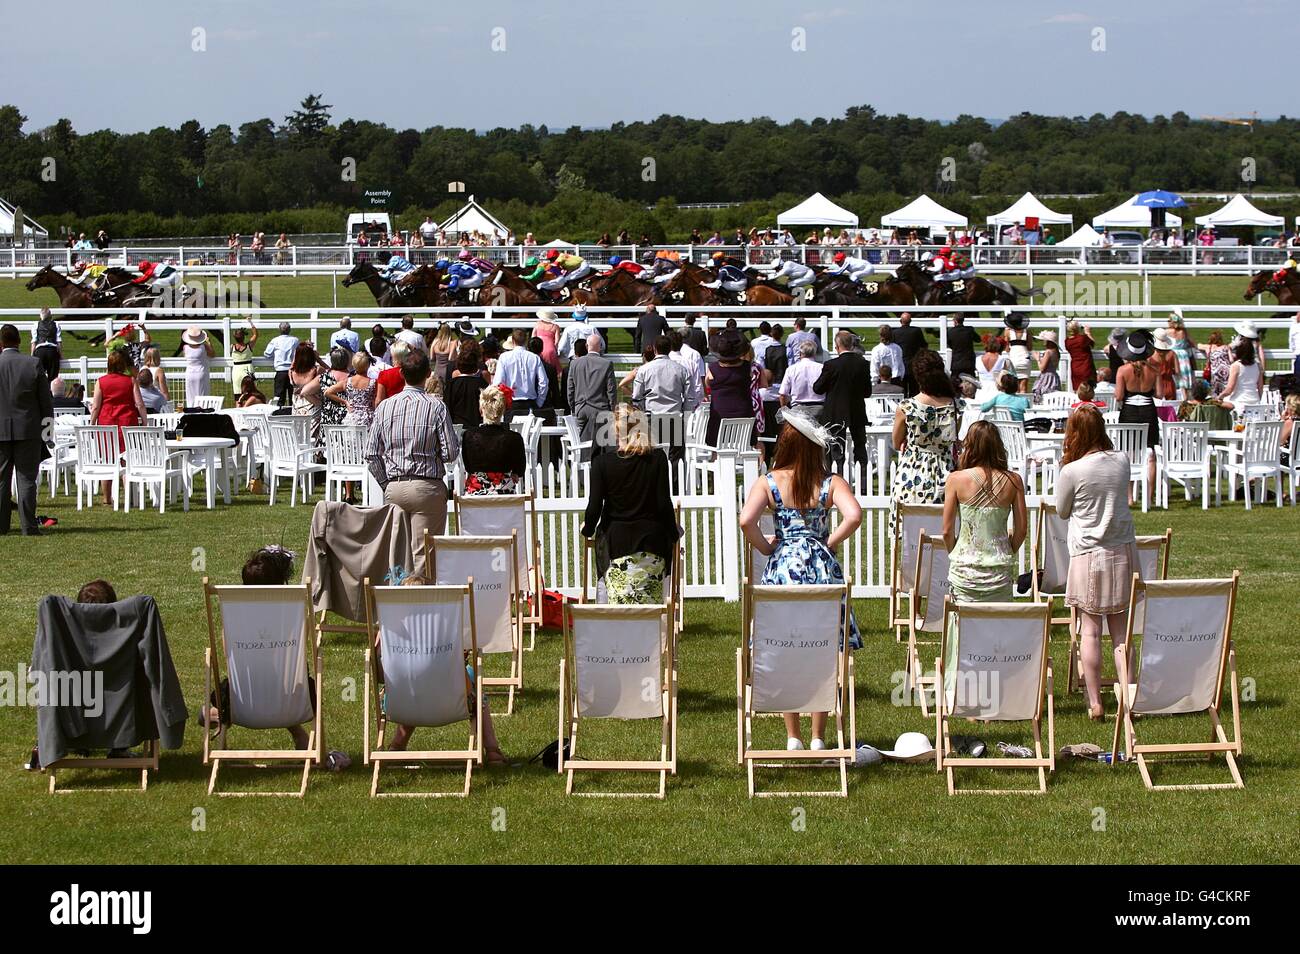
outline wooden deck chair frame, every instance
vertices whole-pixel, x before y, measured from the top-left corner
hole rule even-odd
[[[1037,602],[1044,602],[1050,599],[1061,599],[1064,607],[1068,612],[1064,615],[1054,615],[1051,620],[1052,626],[1066,626],[1072,640],[1077,627],[1076,614],[1073,608],[1064,604],[1065,589],[1063,584],[1059,591],[1047,591],[1042,588],[1041,575],[1045,572],[1048,553],[1045,543],[1047,521],[1049,517],[1060,519],[1053,503],[1042,502],[1039,509],[1039,518],[1035,532],[1031,539],[1031,567],[1032,601]],[[1068,554],[1065,568],[1061,571],[1063,580],[1068,574]]]
[[[904,560],[903,534],[910,532],[913,538],[922,531],[922,527],[915,527],[909,532],[905,529],[908,517],[928,517],[937,519],[936,531],[942,524],[943,504],[898,504],[896,510],[895,528],[891,535],[889,612],[891,625],[895,632],[896,641],[901,642],[908,627],[907,609],[906,604],[910,588],[905,579],[905,573],[914,568],[914,562]]]
[[[923,626],[937,614],[940,628],[943,624],[944,604],[947,594],[945,586],[943,594],[935,592],[933,582],[933,560],[939,548],[943,548],[943,556],[947,557],[946,543],[941,536],[929,534],[921,530],[915,555],[913,581],[925,579],[931,583],[924,592],[915,584],[905,594],[905,604],[908,610],[908,642],[906,659],[904,688],[909,693],[915,693],[919,701],[923,717],[928,718],[931,712],[926,696],[933,693],[936,682],[935,674],[924,675],[919,646],[937,644],[940,639],[918,640],[918,633],[927,631]],[[933,605],[937,598],[939,606]]]
[[[527,607],[523,622],[529,629],[529,639],[525,650],[531,652],[535,647],[537,629],[542,623],[542,598],[543,582],[541,578],[541,547],[535,494],[530,492],[516,495],[480,495],[472,496],[456,495],[455,500],[458,533],[469,535],[492,535],[477,533],[467,533],[463,526],[462,516],[466,511],[479,507],[499,506],[504,502],[518,501],[524,505],[526,538],[520,542],[521,551],[526,555],[524,588],[526,595],[531,595],[532,605]]]
[[[489,537],[478,537],[463,535],[448,535],[434,536],[426,530],[423,543],[427,567],[436,567],[439,550],[452,555],[458,550],[478,550],[504,548],[509,552],[510,564],[509,574],[511,594],[510,623],[512,635],[512,648],[509,653],[510,667],[508,676],[483,676],[484,695],[503,695],[490,690],[504,689],[507,702],[504,715],[512,715],[517,689],[522,695],[523,681],[523,622],[528,612],[526,595],[522,592],[516,555],[518,540],[517,530],[509,536]],[[505,653],[487,653],[485,649],[480,655],[501,656]],[[469,573],[467,580],[474,577]]]
[[[1071,614],[1070,638],[1067,654],[1067,693],[1084,692],[1081,672],[1081,643],[1079,614],[1072,609]],[[1134,537],[1140,560],[1142,551],[1156,550],[1156,580],[1162,581],[1167,579],[1173,532],[1172,528],[1167,528],[1164,534],[1139,536]],[[1128,624],[1132,625],[1133,621],[1131,617]]]
[[[953,717],[946,692],[940,688],[935,692],[936,748],[936,771],[946,772],[949,795],[964,794],[1014,794],[1037,795],[1046,793],[1048,773],[1055,770],[1053,674],[1050,656],[1051,598],[1045,603],[958,603],[949,597],[945,603],[942,652],[936,659],[937,687],[943,687],[945,674],[944,658],[951,633],[960,631],[952,627],[954,623],[959,627],[961,613],[997,613],[1020,618],[1042,617],[1042,625],[1037,710],[1030,720],[1034,741],[1034,756],[1030,758],[962,758],[953,756],[949,723]],[[960,768],[999,769],[1028,769],[1037,771],[1039,785],[1035,788],[987,789],[957,788],[954,770]],[[1044,752],[1042,726],[1045,708],[1047,725],[1047,746]]]
[[[316,624],[310,595],[311,581],[285,586],[213,586],[206,577],[202,580],[209,641],[205,656],[205,687],[203,704],[216,711],[215,727],[204,731],[203,765],[212,765],[207,795],[238,797],[248,796],[305,797],[312,766],[321,764],[324,757],[324,742],[322,693],[324,684],[321,632]],[[213,603],[219,606],[223,592],[239,592],[257,601],[280,602],[292,591],[300,593],[304,603],[304,631],[301,637],[308,642],[316,691],[313,701],[314,715],[307,749],[233,749],[226,746],[227,727],[222,720],[227,716],[220,709],[221,668],[226,661],[224,624],[218,639]],[[222,762],[251,762],[262,768],[268,763],[302,763],[301,783],[297,791],[218,791],[216,787]]]
[[[674,605],[674,612],[670,621],[672,625],[665,628],[661,647],[665,652],[671,649],[673,666],[677,666],[677,650],[681,634],[684,630],[684,617],[675,607],[675,600],[680,598],[681,578],[677,575],[681,570],[681,551],[679,546],[674,555],[673,570],[674,574],[669,580],[668,605]],[[591,570],[595,564],[595,541],[588,538],[583,538],[582,551],[579,558],[581,563],[578,604],[599,605],[628,605],[626,604],[600,604],[595,601],[598,591],[593,583]]]
[[[665,798],[667,775],[677,775],[677,638],[673,604],[648,605],[565,604],[563,615],[563,646],[559,672],[559,738],[569,742],[561,746],[558,754],[557,771],[566,777],[566,794],[590,797]],[[575,657],[576,634],[574,628],[574,618],[613,621],[624,619],[659,619],[661,632],[666,634],[667,642],[661,642],[658,668],[661,715],[660,757],[655,760],[584,760],[578,754],[580,717],[578,675]],[[659,773],[658,790],[641,792],[574,791],[577,772],[640,772]]]
[[[755,586],[746,578],[742,583],[742,619],[741,646],[736,650],[737,719],[737,763],[746,767],[749,797],[813,797],[830,796],[847,797],[847,766],[855,759],[856,735],[854,661],[849,645],[849,599],[853,581],[829,585]],[[754,717],[777,716],[782,713],[755,712],[753,708],[753,674],[752,631],[756,598],[791,601],[819,601],[838,593],[842,609],[839,627],[840,645],[837,653],[835,705],[829,715],[836,732],[836,747],[820,750],[756,749],[752,747]],[[830,790],[799,791],[757,790],[754,768],[826,767],[821,763],[832,760],[838,763],[839,786]]]
[[[1119,754],[1122,729],[1125,753],[1136,762],[1147,791],[1240,789],[1245,787],[1237,761],[1244,751],[1241,730],[1239,684],[1232,633],[1240,571],[1235,571],[1228,580],[1178,580],[1142,581],[1135,575],[1129,610],[1129,627],[1123,647],[1122,663],[1125,675],[1134,671],[1134,633],[1132,624],[1138,598],[1165,593],[1222,592],[1227,601],[1216,680],[1211,703],[1206,709],[1184,714],[1209,716],[1211,741],[1197,743],[1143,744],[1138,741],[1132,710],[1141,686],[1142,672],[1139,666],[1134,680],[1122,676],[1114,688],[1118,705],[1111,751]],[[1220,753],[1224,756],[1232,782],[1155,785],[1149,761],[1152,756],[1208,756],[1212,761]],[[1225,681],[1230,689],[1232,736],[1226,734],[1220,715]],[[1163,714],[1141,714],[1144,726]]]
[[[482,724],[483,700],[482,659],[477,649],[472,577],[465,585],[393,587],[374,587],[368,578],[363,581],[369,633],[365,661],[363,764],[373,765],[370,797],[422,798],[469,797],[473,767],[482,764],[484,756]],[[379,651],[380,625],[375,593],[378,588],[384,591],[407,591],[402,594],[415,603],[421,592],[439,591],[443,596],[457,591],[467,603],[466,614],[469,652],[474,667],[473,692],[475,700],[474,714],[466,713],[469,726],[467,747],[463,749],[411,750],[384,750],[388,721],[383,703],[383,671]],[[449,765],[464,765],[464,783],[459,791],[380,792],[379,787],[382,767],[389,763],[429,763]],[[375,723],[375,738],[371,737],[371,710],[373,706]]]
[[[49,776],[48,790],[50,794],[63,794],[87,792],[147,792],[149,772],[159,770],[159,742],[155,739],[146,742],[145,755],[122,758],[66,756],[41,767]],[[130,771],[140,771],[140,789],[120,787],[89,787],[59,788],[57,784],[57,771],[75,769],[106,769]]]

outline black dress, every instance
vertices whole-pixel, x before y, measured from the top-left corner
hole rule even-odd
[[[478,426],[481,422],[479,399],[481,391],[489,385],[480,374],[454,376],[447,387],[445,403],[454,424],[467,428]]]
[[[1160,432],[1158,412],[1155,403],[1155,388],[1144,392],[1135,391],[1127,393],[1119,411],[1118,422],[1124,424],[1148,424],[1148,447],[1157,447],[1160,443]],[[1130,403],[1130,398],[1143,397],[1147,398],[1146,402],[1136,404]]]
[[[663,450],[657,449],[648,454],[623,456],[613,453],[598,455],[591,463],[588,503],[582,529],[583,536],[597,537],[596,561],[599,574],[604,577],[611,560],[641,552],[657,555],[671,568],[678,533],[669,486],[669,463]]]
[[[522,477],[526,471],[526,454],[522,436],[503,423],[480,425],[466,429],[461,441],[461,457],[467,474],[482,473],[502,473]]]

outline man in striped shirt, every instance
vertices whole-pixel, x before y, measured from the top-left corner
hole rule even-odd
[[[425,392],[424,385],[430,374],[430,360],[424,352],[413,349],[402,360],[400,366],[405,388],[376,408],[367,443],[366,460],[371,473],[384,490],[385,502],[399,507],[410,516],[413,553],[412,573],[426,576],[423,541],[426,528],[432,535],[442,535],[446,526],[448,491],[444,478],[448,465],[459,457],[459,443],[446,408],[441,400]]]

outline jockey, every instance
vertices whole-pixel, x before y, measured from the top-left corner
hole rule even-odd
[[[745,263],[740,259],[733,256],[729,256],[722,252],[718,251],[713,253],[710,264],[716,269],[720,269],[725,265],[732,265],[744,271]]]
[[[931,256],[927,268],[936,282],[948,282],[956,280],[960,277],[956,264],[952,257],[952,246],[945,245],[938,252]]]
[[[651,272],[638,263],[629,259],[624,259],[619,256],[615,255],[610,257],[609,262],[611,275],[617,271],[624,271],[632,277],[639,280],[646,280],[643,276],[649,277]]]
[[[860,282],[864,276],[874,273],[875,269],[872,263],[864,259],[847,256],[845,252],[839,251],[833,255],[834,267],[828,270],[828,274],[842,276],[853,282]]]
[[[653,266],[651,270],[653,284],[659,284],[671,281],[681,269],[680,254],[674,250],[662,249],[653,254]]]
[[[816,280],[816,274],[810,266],[792,259],[785,259],[780,264],[769,276],[769,280],[776,284],[786,284],[791,290],[811,285]]]
[[[90,294],[92,301],[104,300],[112,297],[111,290],[106,287],[107,281],[106,273],[108,265],[99,263],[91,263],[85,260],[81,260],[75,264],[69,278],[83,288]]]
[[[415,271],[415,267],[412,263],[399,253],[394,253],[387,251],[381,251],[378,256],[379,260],[382,264],[378,271],[381,277],[395,285]]]
[[[538,284],[538,288],[550,292],[557,292],[568,285],[575,284],[591,276],[594,272],[592,266],[579,256],[569,253],[562,253],[557,249],[551,249],[544,255],[551,267],[557,268],[561,271],[558,277]]]
[[[486,274],[467,261],[460,261],[452,262],[446,259],[439,259],[435,264],[435,269],[445,271],[448,280],[441,285],[453,293],[462,289],[470,289],[480,287],[486,278]]]
[[[144,285],[151,294],[160,294],[164,289],[175,287],[179,280],[179,273],[172,265],[165,263],[155,263],[143,259],[138,266],[140,273],[130,284],[137,285]]]
[[[461,250],[457,257],[459,261],[469,265],[475,268],[486,275],[490,274],[496,270],[495,264],[480,257],[473,255],[468,248]]]
[[[1279,285],[1285,283],[1289,272],[1294,271],[1297,267],[1297,263],[1294,257],[1290,257],[1284,261],[1270,279],[1270,284]]]
[[[748,286],[748,278],[743,269],[727,259],[722,252],[715,252],[712,258],[717,265],[718,278],[715,282],[701,283],[701,287],[716,289],[720,288],[734,294],[745,291]]]
[[[520,276],[524,280],[531,283],[536,282],[542,278],[546,273],[546,266],[535,256],[530,256],[524,261]]]

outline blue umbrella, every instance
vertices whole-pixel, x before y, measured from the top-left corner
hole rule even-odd
[[[1139,194],[1133,202],[1133,205],[1151,208],[1179,208],[1186,207],[1186,203],[1180,195],[1163,190],[1153,190]]]

